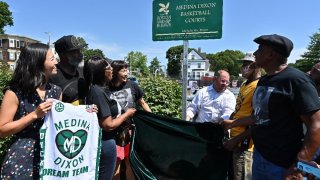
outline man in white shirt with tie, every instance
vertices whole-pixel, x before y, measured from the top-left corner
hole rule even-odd
[[[215,75],[212,85],[202,88],[193,99],[191,103],[187,109],[187,115],[186,120],[189,121],[194,118],[197,113],[197,116],[194,122],[206,122],[219,123],[224,120],[229,119],[230,115],[235,111],[236,100],[234,94],[230,91],[227,88],[230,82],[230,76],[228,72],[224,70],[219,70]]]

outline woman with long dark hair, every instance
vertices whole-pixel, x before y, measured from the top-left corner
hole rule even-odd
[[[133,108],[129,108],[125,113],[121,114],[121,109],[118,102],[110,98],[106,91],[106,86],[107,82],[111,81],[112,77],[112,68],[110,64],[105,59],[98,57],[94,57],[85,62],[84,69],[84,75],[86,82],[88,86],[88,91],[86,99],[86,104],[95,104],[99,110],[97,114],[98,116],[100,126],[103,130],[102,137],[99,173],[99,179],[111,180],[115,169],[116,161],[116,146],[114,137],[115,133],[114,130],[135,113],[136,110]]]
[[[4,90],[4,95],[0,111],[0,138],[13,135],[13,141],[8,150],[1,167],[1,175],[0,179],[39,179],[40,148],[39,143],[39,130],[44,121],[44,117],[51,108],[53,102],[48,98],[61,99],[61,90],[58,86],[48,83],[48,78],[52,75],[57,73],[56,65],[57,61],[48,45],[40,43],[33,43],[27,45],[22,49],[14,71],[12,79]]]

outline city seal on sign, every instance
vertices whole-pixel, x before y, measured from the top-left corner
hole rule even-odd
[[[157,23],[156,23],[158,28],[164,27],[163,28],[171,27],[171,15],[169,15],[169,9],[170,3],[168,2],[167,4],[159,3],[159,13],[160,13],[158,17],[157,15]]]

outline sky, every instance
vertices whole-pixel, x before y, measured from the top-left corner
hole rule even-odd
[[[5,26],[5,33],[19,35],[29,37],[47,43],[49,39],[49,34],[44,32],[49,32],[50,36],[50,41],[54,42],[62,36],[73,34],[73,35],[83,37],[89,45],[89,49],[101,49],[108,58],[115,60],[124,59],[130,51],[137,51],[147,56],[149,63],[156,56],[162,65],[167,65],[166,52],[169,48],[174,46],[183,45],[183,41],[152,41],[152,0],[56,0],[52,1],[48,0],[3,0],[10,6],[9,9],[13,14],[14,26]],[[292,40],[294,44],[294,48],[289,59],[289,63],[294,63],[305,52],[307,47],[310,42],[310,36],[319,31],[320,25],[320,0],[314,0],[298,1],[292,0],[223,0],[222,35],[222,39],[196,40],[189,40],[189,48],[201,48],[201,51],[207,53],[215,53],[226,50],[239,50],[243,52],[254,52],[257,48],[257,44],[253,42],[253,39],[261,35],[270,34],[279,34],[287,37]]]

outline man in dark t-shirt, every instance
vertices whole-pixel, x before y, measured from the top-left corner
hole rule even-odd
[[[79,66],[83,59],[83,54],[79,51],[88,44],[82,44],[78,41],[76,37],[72,35],[67,35],[69,36],[64,36],[59,39],[55,42],[55,49],[59,56],[60,60],[59,64],[57,65],[58,73],[54,76],[50,78],[51,82],[61,87],[62,91],[62,101],[70,103],[77,105],[82,104],[85,94],[85,82],[83,76],[83,72],[82,67]]]
[[[304,73],[294,68],[287,66],[287,60],[293,48],[293,42],[284,36],[274,34],[272,35],[263,35],[253,40],[260,46],[254,53],[256,60],[256,65],[263,68],[267,74],[260,79],[257,85],[253,98],[253,106],[254,112],[252,116],[236,120],[228,128],[240,125],[248,124],[252,124],[251,133],[255,146],[253,157],[252,175],[253,179],[265,179],[302,178],[301,173],[295,168],[298,160],[311,161],[313,156],[320,145],[320,103],[316,89],[311,79]],[[302,125],[304,121],[307,125],[307,133],[304,137]]]

